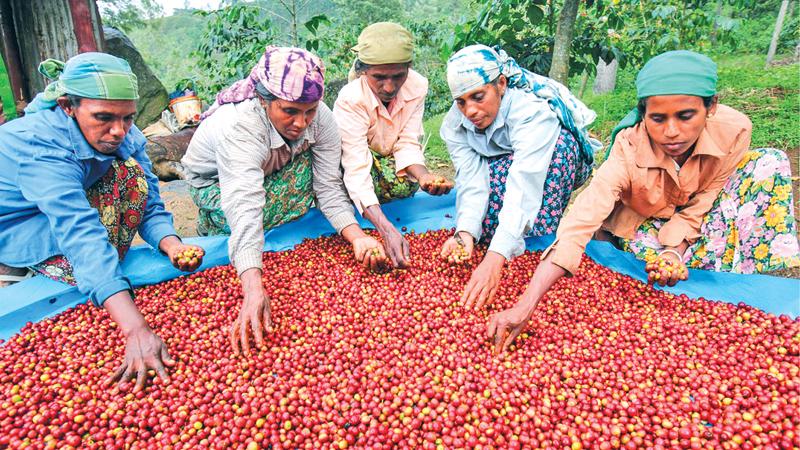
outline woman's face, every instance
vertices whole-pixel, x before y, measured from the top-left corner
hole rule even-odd
[[[455,99],[456,105],[465,117],[472,122],[477,129],[486,129],[492,124],[498,114],[502,98],[505,92],[507,85],[507,81],[505,76],[501,75],[495,83],[489,83],[466,93]]]
[[[67,114],[75,119],[86,141],[97,151],[104,154],[113,154],[119,148],[128,132],[132,126],[134,117],[137,111],[136,100],[109,100],[82,98],[79,105],[72,105],[66,97],[60,97],[57,101],[59,105]]]
[[[679,158],[693,147],[705,126],[707,118],[716,111],[716,98],[709,108],[705,108],[702,97],[688,95],[664,95],[648,97],[646,105],[644,120],[648,135],[652,146],[660,150],[673,158]]]
[[[387,103],[391,102],[396,96],[407,79],[410,65],[407,63],[400,64],[389,64],[373,65],[363,73],[368,85],[372,91],[382,102]]]
[[[295,102],[280,99],[276,99],[268,102],[262,99],[261,102],[267,113],[269,119],[279,134],[288,140],[293,141],[299,139],[303,133],[313,120],[316,114],[319,101],[307,103]]]

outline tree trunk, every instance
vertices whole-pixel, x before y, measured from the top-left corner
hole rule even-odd
[[[588,71],[584,70],[582,74],[580,88],[578,97],[583,99],[588,82],[589,75]]]
[[[769,66],[773,60],[776,52],[781,31],[788,7],[789,3],[789,0],[783,0],[780,9],[773,34],[772,40],[769,49],[766,61],[766,66]]]
[[[717,35],[719,26],[718,21],[719,17],[722,15],[723,1],[721,0],[717,0],[717,3],[713,29],[710,36],[710,40],[713,45],[717,42]]]
[[[593,92],[596,94],[601,94],[611,92],[615,89],[616,78],[618,67],[618,61],[615,59],[608,64],[601,58],[600,58],[597,65],[597,70],[595,82],[593,88]]]
[[[550,78],[560,82],[568,87],[569,66],[570,50],[574,32],[574,28],[578,11],[580,0],[565,0],[564,4],[560,13],[555,38],[551,68],[549,74]]]

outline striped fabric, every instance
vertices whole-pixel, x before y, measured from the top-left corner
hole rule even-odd
[[[38,71],[52,81],[25,109],[26,115],[56,106],[56,99],[66,94],[78,96],[83,98],[117,100],[138,100],[138,82],[127,61],[105,53],[89,52],[80,54],[70,59],[66,63],[53,59],[47,59],[39,65]]]

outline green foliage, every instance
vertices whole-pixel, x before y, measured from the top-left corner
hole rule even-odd
[[[2,107],[6,117],[8,120],[16,118],[16,110],[13,95],[8,77],[6,68],[3,60],[0,57],[0,97],[2,97]]]
[[[638,64],[661,52],[682,48],[707,50],[712,42],[729,44],[740,21],[724,16],[718,16],[716,9],[719,1],[725,4],[746,2],[747,0],[627,0],[597,1],[587,0],[582,4],[576,22],[576,33],[571,44],[570,75],[593,73],[600,58],[608,62],[616,58],[624,68],[627,63]],[[535,72],[545,74],[549,73],[554,43],[555,25],[558,14],[558,2],[542,0],[495,0],[485,4],[475,17],[455,26],[452,40],[441,47],[443,57],[464,46],[478,42],[501,46],[523,66]]]
[[[255,4],[243,3],[235,3],[212,12],[196,11],[196,15],[207,18],[205,32],[194,55],[198,58],[198,66],[205,71],[207,77],[206,84],[200,88],[202,98],[210,99],[218,92],[234,82],[247,76],[253,66],[263,53],[265,48],[276,37],[267,11]]]
[[[764,10],[762,14],[742,21],[742,25],[734,31],[734,36],[732,42],[717,49],[717,53],[724,54],[731,52],[767,54],[781,2],[777,0],[771,9],[767,10],[762,5],[759,9]],[[778,44],[778,53],[793,50],[800,40],[800,8],[796,5],[791,15],[785,18]]]
[[[150,68],[169,92],[182,79],[194,79],[199,87],[204,88],[207,84],[207,71],[200,68],[197,63],[197,59],[192,53],[202,39],[207,18],[195,15],[185,10],[176,15],[154,19],[147,22],[147,27],[135,29],[126,34],[132,40]]]
[[[98,0],[97,3],[100,11],[103,24],[114,27],[127,32],[137,28],[141,28],[146,25],[145,21],[157,18],[163,14],[163,7],[155,0]]]

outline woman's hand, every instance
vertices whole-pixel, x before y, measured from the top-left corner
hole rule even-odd
[[[173,266],[184,272],[191,272],[197,269],[201,265],[205,254],[204,249],[198,246],[181,244],[181,245],[173,248],[172,252],[168,254]]]
[[[356,260],[362,263],[365,267],[374,272],[379,272],[385,270],[390,264],[383,247],[376,239],[365,234],[364,236],[354,239],[352,243],[354,255]]]
[[[431,195],[444,195],[450,192],[454,184],[442,176],[428,172],[422,175],[418,178],[418,182],[421,189]]]
[[[106,386],[116,381],[123,383],[133,379],[137,380],[133,392],[143,390],[148,371],[152,369],[163,382],[169,383],[170,379],[165,368],[174,366],[176,362],[171,358],[163,341],[147,326],[141,326],[130,331],[126,336],[126,348],[124,361],[110,377],[106,379]]]
[[[410,258],[410,246],[404,236],[392,226],[380,230],[381,235],[386,246],[386,251],[390,260],[395,268],[406,268],[409,266]]]
[[[512,342],[526,327],[538,301],[530,305],[520,301],[513,307],[495,314],[491,317],[487,327],[487,337],[494,341],[494,353],[497,354],[507,351]]]
[[[502,275],[502,270],[505,260],[503,256],[490,250],[479,265],[473,272],[461,298],[461,302],[466,308],[470,308],[474,305],[475,309],[479,309],[492,301],[500,282]]]
[[[561,277],[567,273],[564,269],[551,262],[549,254],[545,259],[541,261],[527,287],[515,306],[493,315],[488,323],[487,330],[488,338],[493,339],[495,353],[507,351],[513,340],[523,331],[541,299]]]
[[[441,257],[449,262],[458,264],[469,260],[472,256],[474,248],[474,239],[468,232],[460,231],[448,239],[443,245],[440,254]]]
[[[182,271],[189,272],[196,270],[202,263],[203,258],[205,254],[204,250],[198,246],[184,244],[177,236],[171,235],[163,238],[159,243],[159,249],[165,253],[169,258],[173,266]]]
[[[645,269],[648,274],[648,283],[653,284],[657,283],[661,286],[675,286],[678,281],[684,281],[688,279],[688,269],[682,261],[677,251],[672,249],[668,249],[661,252],[658,256],[647,262]]]
[[[242,352],[249,355],[250,349],[250,335],[252,335],[255,346],[260,349],[264,344],[264,333],[272,332],[271,307],[270,300],[261,283],[261,270],[253,268],[245,271],[241,275],[244,297],[242,306],[239,315],[232,325],[229,335],[230,342],[235,355],[240,355]]]
[[[118,325],[126,340],[125,358],[123,362],[112,375],[105,380],[106,387],[116,381],[123,383],[131,379],[136,379],[135,392],[140,391],[144,386],[148,371],[152,369],[165,382],[169,382],[169,377],[164,366],[171,367],[175,365],[175,361],[171,358],[163,341],[152,330],[134,303],[128,290],[123,290],[112,295],[103,301],[103,306]]]

